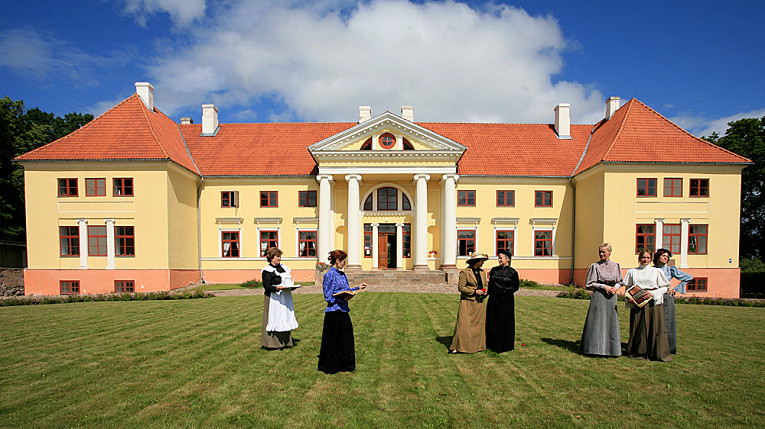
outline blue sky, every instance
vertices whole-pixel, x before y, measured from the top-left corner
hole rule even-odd
[[[359,105],[371,105],[373,116],[387,110],[399,114],[401,105],[413,105],[417,121],[551,123],[555,104],[569,101],[573,123],[593,123],[603,117],[605,97],[620,96],[623,102],[635,97],[698,136],[724,131],[727,122],[743,117],[765,117],[765,56],[760,45],[765,38],[765,7],[761,1],[718,2],[522,1],[478,2],[383,0],[276,0],[124,0],[116,1],[80,0],[76,2],[27,0],[1,3],[0,10],[0,94],[60,115],[73,111],[100,114],[134,92],[134,81],[153,82],[157,107],[176,120],[187,115],[200,122],[202,103],[217,104],[221,122],[325,121],[356,121]]]

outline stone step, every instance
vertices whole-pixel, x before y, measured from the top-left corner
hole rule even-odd
[[[346,272],[349,282],[354,285],[361,283],[366,283],[371,286],[414,286],[437,285],[448,285],[448,276],[446,272],[442,271],[406,271],[380,270],[378,271],[366,271]]]

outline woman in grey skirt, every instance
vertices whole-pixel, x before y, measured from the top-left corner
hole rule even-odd
[[[670,354],[676,354],[677,343],[676,340],[676,313],[674,296],[675,292],[686,293],[686,287],[687,283],[694,279],[692,276],[679,270],[674,266],[667,265],[672,254],[669,250],[661,248],[656,251],[653,256],[653,261],[654,267],[661,269],[670,282],[673,278],[680,280],[680,283],[673,289],[665,294],[663,303],[665,319],[665,328],[669,346]]]
[[[586,282],[586,289],[593,291],[581,339],[580,349],[583,354],[590,356],[613,357],[621,356],[621,344],[619,322],[617,307],[617,292],[622,286],[621,268],[618,263],[610,261],[612,246],[608,243],[604,243],[599,246],[599,253],[600,261],[592,264],[588,271]]]

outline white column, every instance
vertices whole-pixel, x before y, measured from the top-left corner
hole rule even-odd
[[[397,239],[396,247],[397,251],[396,269],[402,269],[403,267],[403,223],[396,223],[397,231],[396,235]]]
[[[105,219],[106,226],[107,240],[107,264],[106,269],[115,269],[115,258],[116,248],[115,233],[114,224],[115,220],[113,219]]]
[[[348,261],[347,268],[351,270],[357,269],[361,269],[361,243],[362,237],[360,233],[360,201],[359,188],[361,179],[361,175],[353,174],[345,175],[345,179],[348,183],[348,209],[347,213],[348,219],[347,227],[348,255]]]
[[[378,229],[379,223],[372,223],[372,260],[373,258],[372,265],[372,269],[378,269],[379,267],[378,261],[379,257],[378,244],[379,246],[378,239],[378,235],[379,231]]]
[[[79,240],[80,262],[79,269],[88,269],[88,242],[87,223],[87,219],[76,219],[79,229]]]
[[[414,235],[413,250],[414,270],[429,270],[427,263],[427,196],[427,182],[431,177],[426,174],[417,174],[413,176],[416,185],[415,222],[413,234]]]
[[[443,231],[441,248],[442,256],[442,268],[456,268],[457,233],[456,216],[456,186],[459,176],[455,174],[447,174],[442,177],[443,193],[442,210],[442,223]]]
[[[654,251],[660,248],[663,248],[663,230],[664,218],[655,218],[655,247]]]
[[[681,252],[680,268],[688,268],[687,259],[688,252],[689,232],[689,227],[690,219],[686,218],[681,219],[681,243],[680,254]]]
[[[319,217],[317,235],[317,257],[319,261],[325,261],[331,249],[332,242],[331,241],[332,232],[334,227],[331,214],[331,189],[333,182],[331,175],[318,175],[316,178],[320,185],[319,196]]]

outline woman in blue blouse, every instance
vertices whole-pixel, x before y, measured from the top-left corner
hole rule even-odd
[[[667,263],[672,255],[669,250],[661,248],[656,251],[653,257],[654,266],[662,270],[669,281],[673,278],[680,280],[680,283],[672,290],[665,293],[663,302],[665,318],[665,328],[670,350],[670,354],[676,354],[676,318],[674,294],[678,292],[685,294],[687,283],[694,279],[692,276],[679,270],[674,266],[668,266]]]
[[[347,253],[341,250],[333,250],[329,255],[329,260],[331,267],[328,272],[324,275],[323,286],[324,295],[327,302],[325,313],[318,367],[320,371],[330,374],[345,371],[353,371],[355,367],[355,354],[353,329],[349,313],[348,300],[354,296],[356,290],[363,289],[368,285],[362,283],[357,288],[350,288],[345,273],[341,271],[346,263]],[[338,295],[343,292],[347,293]]]

